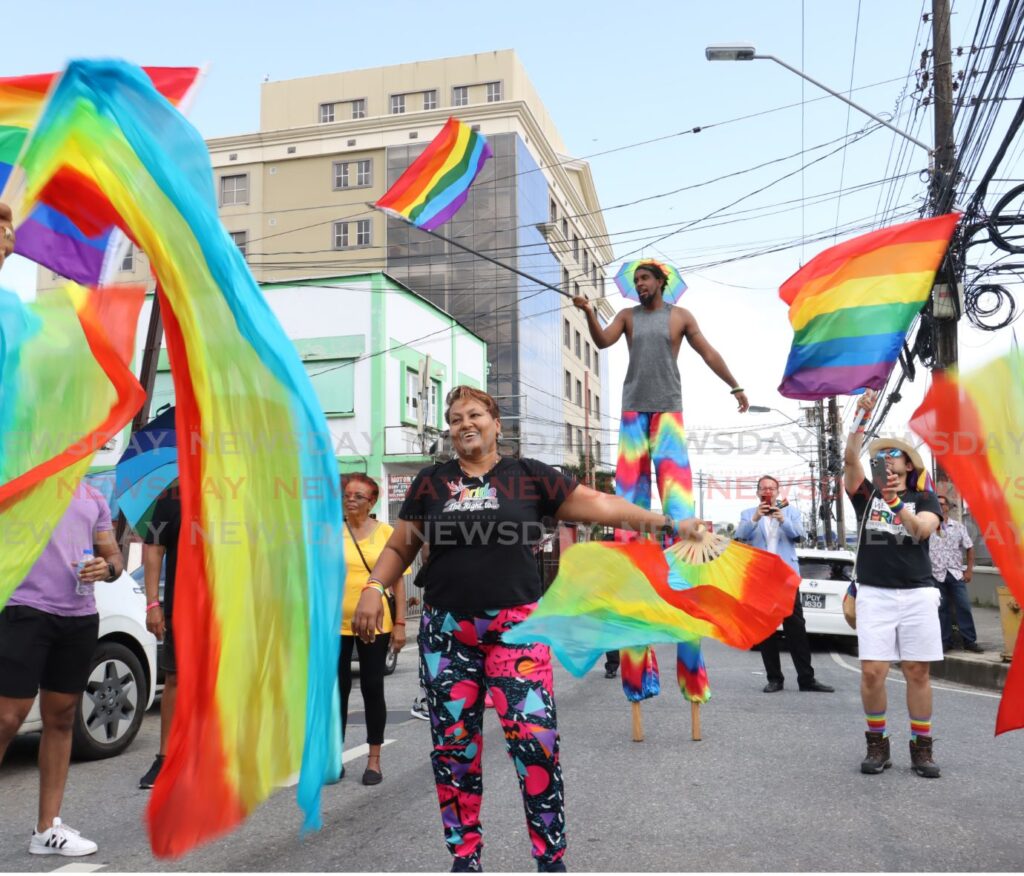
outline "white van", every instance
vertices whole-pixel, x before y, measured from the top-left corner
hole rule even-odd
[[[846,623],[842,610],[842,600],[853,577],[855,554],[849,551],[798,548],[796,552],[801,576],[799,595],[808,635],[856,636],[856,632]]]

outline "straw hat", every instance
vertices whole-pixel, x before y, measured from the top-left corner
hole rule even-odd
[[[917,475],[917,485],[909,485],[913,490],[932,489],[930,477],[919,450],[905,441],[898,438],[879,437],[873,440],[868,446],[868,452],[869,458],[873,458],[878,452],[888,449],[898,449],[907,455]]]

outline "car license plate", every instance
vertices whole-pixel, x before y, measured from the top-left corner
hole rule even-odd
[[[825,594],[801,593],[800,595],[801,605],[804,608],[825,609]]]

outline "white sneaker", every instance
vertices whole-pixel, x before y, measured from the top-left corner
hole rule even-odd
[[[430,719],[426,698],[416,698],[410,711],[410,713],[413,717],[429,721]]]
[[[63,824],[60,818],[54,818],[51,827],[42,833],[38,833],[33,829],[29,850],[30,854],[43,855],[58,855],[72,857],[89,855],[97,852],[98,847],[95,842],[81,837],[80,832]]]

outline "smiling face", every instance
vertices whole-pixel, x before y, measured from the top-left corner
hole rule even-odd
[[[635,290],[642,305],[646,305],[660,298],[663,292],[665,281],[659,278],[648,268],[640,267],[635,270],[633,278]]]
[[[497,448],[497,439],[500,434],[500,420],[490,414],[486,403],[474,398],[461,398],[452,402],[447,414],[452,444],[459,457],[465,459],[484,458],[495,453]]]

